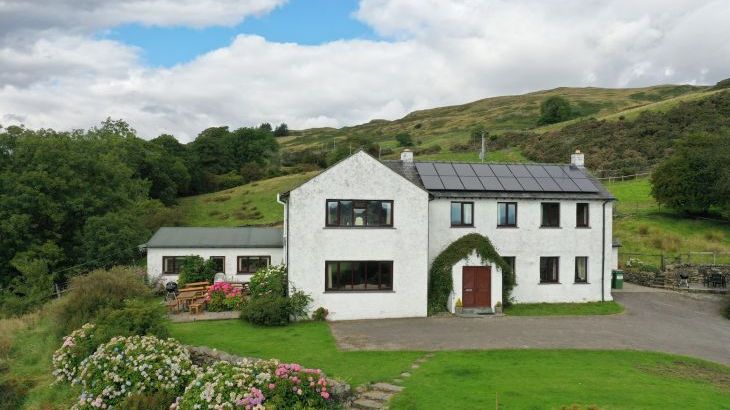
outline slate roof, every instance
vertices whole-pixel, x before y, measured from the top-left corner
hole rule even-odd
[[[418,161],[411,163],[394,160],[383,160],[383,164],[423,189],[427,190],[435,198],[504,198],[527,199],[597,199],[614,200],[613,195],[584,168],[577,168],[567,164],[545,164],[479,163],[437,162]]]
[[[161,227],[144,246],[148,248],[283,248],[283,233],[282,228],[266,227],[189,227]]]

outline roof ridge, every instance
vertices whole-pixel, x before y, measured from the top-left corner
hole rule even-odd
[[[414,159],[413,163],[439,163],[462,164],[471,164],[500,165],[539,165],[546,166],[544,165],[563,166],[571,166],[571,163],[555,163],[533,162],[495,162],[491,161],[485,162],[476,162],[454,161],[432,160],[416,160]],[[391,160],[379,160],[382,162],[386,162],[395,163],[402,162],[401,160],[393,159]]]

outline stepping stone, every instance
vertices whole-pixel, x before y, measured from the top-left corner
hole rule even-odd
[[[403,383],[403,380],[398,378],[394,379],[393,378],[393,383],[399,384]]]
[[[373,389],[379,390],[387,392],[393,392],[393,393],[402,391],[405,387],[380,382],[382,383],[377,383],[372,386]]]
[[[420,358],[415,361],[418,363],[425,363],[428,359],[424,357]]]
[[[419,365],[414,363],[414,364],[411,365],[411,368],[414,369],[418,369],[420,366]]]
[[[386,392],[375,390],[373,391],[369,391],[363,394],[364,397],[369,399],[382,401],[386,401],[390,399],[391,396],[392,398],[393,393]]]
[[[430,358],[434,357],[434,353],[427,353],[425,356],[425,357]]]
[[[400,376],[405,377],[409,377],[412,375],[408,372],[404,372],[400,374],[402,375]]]
[[[383,407],[383,403],[381,402],[368,399],[358,399],[353,402],[353,406],[354,408],[363,409],[382,409]]]
[[[361,394],[367,391],[367,387],[363,385],[359,386],[355,389],[357,393]]]

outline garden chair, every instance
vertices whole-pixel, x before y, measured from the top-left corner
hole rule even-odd
[[[199,314],[203,312],[205,304],[205,301],[202,299],[198,299],[194,301],[189,305],[189,310],[190,314]]]

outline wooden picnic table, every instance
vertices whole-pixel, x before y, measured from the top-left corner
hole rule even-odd
[[[181,305],[186,306],[193,300],[201,298],[204,293],[204,289],[203,291],[195,289],[196,290],[184,290],[179,293],[176,298],[178,310],[179,312],[181,309]]]

